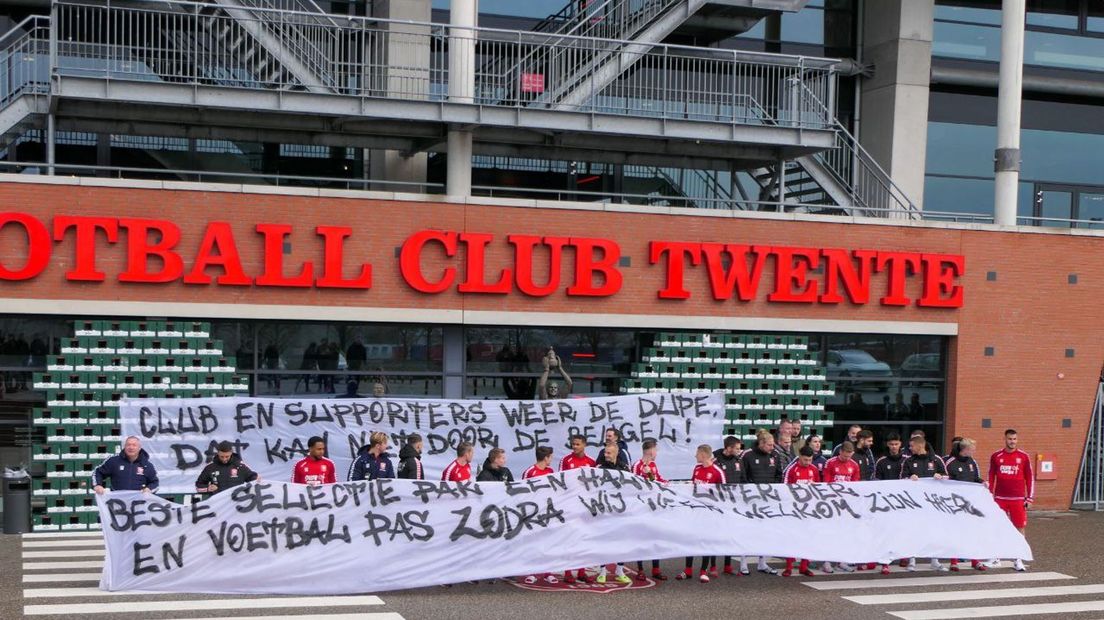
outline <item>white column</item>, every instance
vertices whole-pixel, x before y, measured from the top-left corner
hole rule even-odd
[[[1025,0],[1003,0],[998,100],[997,141],[995,156],[995,223],[1002,225],[1015,225],[1017,220],[1018,190],[1020,163],[1020,132],[1025,11]]]
[[[476,26],[478,17],[478,0],[452,0],[450,7],[449,58],[449,100],[458,103],[473,103],[475,90],[475,31],[471,29]],[[447,167],[446,190],[449,196],[469,196],[471,192],[472,133],[470,129],[450,128],[447,141]]]

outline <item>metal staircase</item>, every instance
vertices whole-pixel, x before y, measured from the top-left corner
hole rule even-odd
[[[0,67],[4,67],[3,78],[0,82],[0,157],[6,157],[9,147],[26,131],[42,125],[42,116],[47,110],[47,98],[49,90],[49,48],[48,43],[49,19],[41,16],[29,16],[0,37]]]
[[[1093,409],[1090,426],[1087,433],[1085,446],[1072,504],[1073,509],[1104,510],[1104,375],[1102,380],[1098,387]]]

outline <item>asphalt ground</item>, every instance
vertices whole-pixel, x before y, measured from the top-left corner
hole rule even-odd
[[[1006,568],[980,573],[967,569],[959,573],[899,572],[886,576],[866,572],[785,578],[754,573],[745,577],[720,577],[707,584],[672,579],[647,588],[615,589],[598,594],[592,591],[529,591],[503,581],[379,593],[377,601],[329,597],[306,600],[299,605],[266,608],[254,598],[181,595],[97,595],[89,576],[98,571],[93,557],[25,558],[26,552],[43,550],[74,551],[76,555],[94,545],[95,538],[73,539],[0,536],[0,620],[31,617],[47,620],[78,617],[105,620],[220,618],[310,618],[314,620],[382,620],[456,618],[519,618],[542,620],[612,617],[631,618],[714,618],[718,617],[827,618],[934,620],[938,618],[979,617],[1063,618],[1070,620],[1100,620],[1104,615],[1104,513],[1032,513],[1027,534],[1036,558],[1026,575]],[[85,567],[23,570],[25,563],[82,561]],[[24,575],[40,580],[56,575],[85,575],[82,581],[24,583]],[[51,539],[55,542],[83,540],[83,547],[28,547]],[[672,578],[683,566],[682,559],[662,561],[663,570]],[[962,583],[966,577],[989,576],[987,583]],[[149,608],[127,611],[126,603],[149,603]],[[842,597],[881,596],[890,599],[870,599],[848,600]],[[845,589],[815,590],[809,583]],[[449,571],[449,567],[426,566],[425,570]],[[967,598],[949,601],[939,599],[957,596]],[[922,578],[923,584],[903,581]],[[208,605],[200,610],[187,606]],[[926,569],[925,559],[917,564]]]

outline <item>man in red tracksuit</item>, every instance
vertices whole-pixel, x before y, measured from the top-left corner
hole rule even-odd
[[[692,481],[697,484],[726,484],[725,473],[721,466],[717,463],[713,454],[713,450],[708,444],[702,444],[697,448],[696,455],[697,462],[692,473]],[[699,579],[700,583],[708,583],[710,579],[709,572],[716,570],[716,558],[712,556],[702,556]],[[692,557],[687,557],[684,572],[677,575],[676,579],[682,580],[692,578]]]
[[[445,468],[442,474],[442,481],[459,482],[467,481],[472,479],[471,470],[471,463],[474,453],[474,448],[472,444],[467,442],[463,442],[458,445],[456,450],[457,458]]]
[[[828,460],[821,474],[824,483],[844,482],[860,482],[862,478],[862,467],[853,457],[855,450],[855,445],[850,441],[843,441],[837,455]],[[854,572],[855,566],[849,563],[840,562],[838,567],[845,572]],[[833,573],[833,567],[830,562],[825,562],[822,569],[825,573]],[[866,568],[866,564],[861,567]]]
[[[798,458],[789,465],[785,471],[785,483],[789,485],[817,483],[821,482],[821,471],[812,463],[815,452],[811,446],[805,445],[799,450]],[[809,577],[815,576],[809,567],[810,560],[802,558],[799,565],[799,574]],[[792,576],[794,558],[786,558],[785,568],[781,574],[785,577]]]
[[[293,469],[292,483],[316,486],[336,483],[336,468],[333,462],[325,457],[326,445],[324,440],[320,437],[315,436],[308,439],[308,455],[296,463]]]
[[[596,462],[585,454],[586,446],[586,438],[581,435],[573,435],[570,440],[570,445],[572,452],[561,459],[560,472],[585,467],[596,467]],[[592,579],[587,573],[585,569],[579,568],[574,576],[570,570],[564,572],[564,582],[568,584],[574,584],[576,580],[586,583],[591,583]]]
[[[1015,430],[1009,429],[1004,432],[1005,448],[991,455],[988,478],[990,489],[997,504],[1004,510],[1015,527],[1023,534],[1027,523],[1027,506],[1034,501],[1034,478],[1030,456],[1025,452],[1018,449],[1018,435]],[[1016,559],[1014,563],[1015,571],[1025,571],[1026,567],[1021,559]]]

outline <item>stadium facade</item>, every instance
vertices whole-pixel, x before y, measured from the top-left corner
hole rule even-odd
[[[541,370],[540,359],[550,345],[564,358],[576,395],[622,392],[640,355],[664,333],[801,335],[835,387],[826,437],[838,442],[852,422],[883,433],[923,429],[941,452],[955,435],[976,437],[984,455],[1000,447],[1004,428],[1014,427],[1039,464],[1038,506],[1061,508],[1100,501],[1101,447],[1098,394],[1104,349],[1104,270],[1098,262],[1104,205],[1101,183],[1104,11],[1087,0],[1030,3],[1024,21],[1020,147],[997,141],[1002,12],[999,2],[808,0],[377,1],[255,0],[169,1],[20,0],[3,9],[0,63],[0,199],[0,359],[4,463],[24,461],[45,438],[30,422],[45,400],[32,380],[87,322],[204,321],[256,395],[329,394],[353,377],[404,396],[491,398],[513,395]],[[1016,195],[994,207],[995,178],[1010,172]]]

